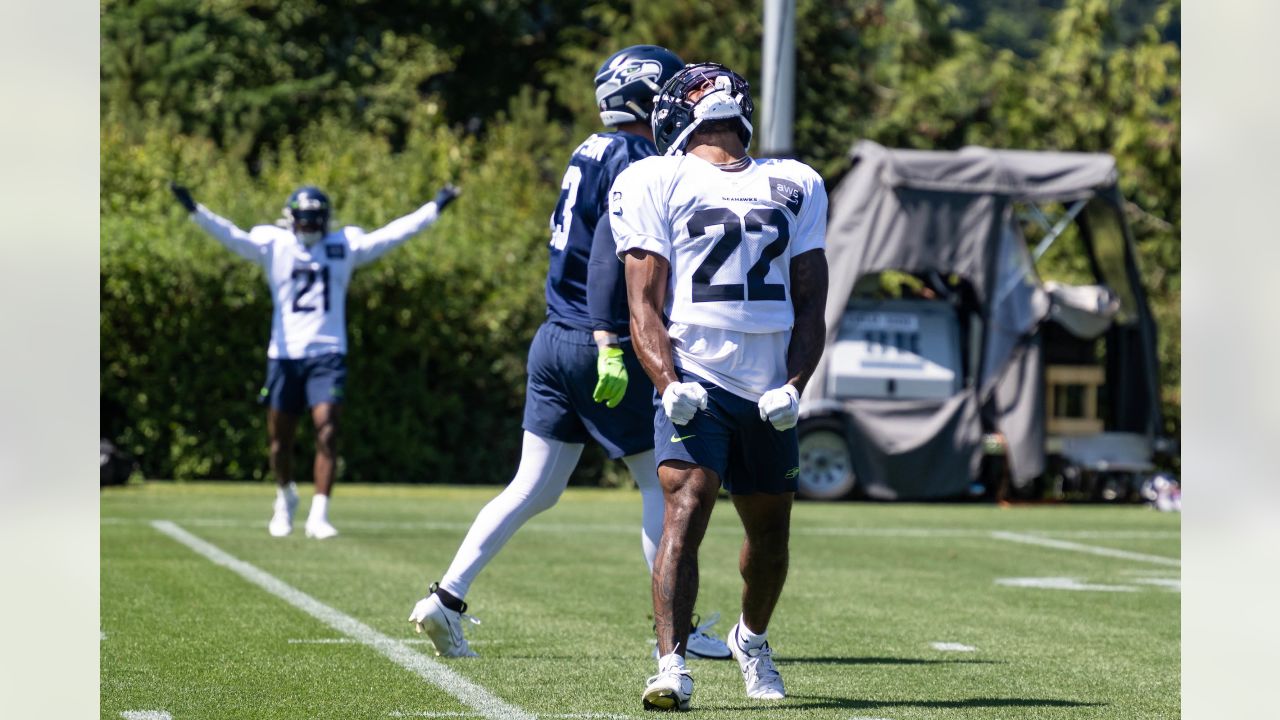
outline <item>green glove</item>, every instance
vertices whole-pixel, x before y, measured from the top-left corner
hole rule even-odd
[[[602,347],[599,353],[597,365],[598,375],[598,381],[593,393],[593,401],[598,402],[605,402],[607,408],[615,408],[624,397],[628,382],[628,374],[623,361],[623,351],[617,347]]]

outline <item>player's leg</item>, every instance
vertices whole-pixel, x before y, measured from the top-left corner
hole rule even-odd
[[[442,581],[432,585],[430,594],[418,602],[409,618],[421,633],[425,630],[439,654],[449,657],[475,657],[461,631],[467,605],[464,599],[472,582],[519,528],[533,516],[553,506],[563,492],[582,452],[583,445],[547,439],[525,431],[521,460],[515,475],[508,487],[484,507],[473,522]]]
[[[689,462],[672,460],[661,463],[658,472],[665,499],[663,532],[659,544],[653,572],[652,585],[654,609],[660,656],[673,654],[686,655],[687,640],[698,589],[698,551],[714,507],[720,484],[719,476],[712,470]]]
[[[658,479],[656,459],[652,449],[622,457],[641,494],[642,512],[641,542],[643,555],[650,572],[652,573],[658,545],[662,534],[665,502],[661,485]]]
[[[336,473],[338,453],[338,431],[341,406],[335,403],[325,402],[312,406],[311,413],[315,434],[315,456],[313,464],[314,492],[305,527],[307,538],[326,539],[337,535],[337,531],[329,521],[327,513]]]
[[[794,430],[777,431],[769,423],[761,421],[755,408],[743,408],[729,467],[731,496],[746,533],[740,554],[740,571],[743,578],[742,614],[730,632],[728,644],[742,671],[748,698],[774,700],[785,697],[785,688],[780,674],[772,662],[772,651],[767,640],[768,626],[786,580],[789,559],[790,515],[799,472],[797,435]]]
[[[751,634],[764,635],[785,583],[789,562],[790,515],[792,504],[792,493],[778,495],[760,494],[732,496],[733,502],[744,526],[745,538],[740,552],[739,565],[744,584],[742,594],[742,622]]]
[[[293,517],[298,503],[298,496],[293,477],[292,460],[297,423],[304,406],[302,389],[294,361],[271,359],[268,363],[267,377],[260,395],[260,401],[269,408],[267,417],[269,465],[277,485],[272,515],[268,525],[269,534],[275,537],[282,537],[291,533]]]
[[[665,460],[658,471],[665,498],[664,525],[652,576],[652,589],[655,624],[658,640],[658,673],[649,678],[641,697],[645,709],[687,709],[693,689],[692,678],[685,664],[687,645],[698,588],[698,550],[711,515],[719,489],[719,475],[710,469],[681,460]]]
[[[307,538],[328,539],[339,534],[329,521],[328,512],[332,490],[336,477],[340,408],[345,396],[346,368],[345,355],[341,353],[330,353],[299,361],[304,376],[306,400],[310,409],[315,432],[315,457],[313,463],[314,495],[305,528]]]
[[[298,503],[298,496],[296,486],[292,478],[292,452],[298,417],[273,408],[268,410],[267,422],[269,446],[269,466],[277,484],[272,516],[268,524],[269,534],[275,537],[282,537],[291,533],[293,517]]]
[[[475,578],[498,553],[516,531],[534,516],[554,506],[563,492],[583,450],[584,445],[547,439],[526,431],[523,435],[521,460],[514,477],[505,489],[485,506],[477,516],[439,584],[440,589],[462,600]]]

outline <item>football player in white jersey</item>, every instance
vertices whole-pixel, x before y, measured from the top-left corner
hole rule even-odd
[[[414,212],[369,233],[355,227],[329,228],[331,207],[328,196],[313,186],[301,187],[291,195],[284,208],[285,226],[257,225],[247,232],[195,202],[187,188],[170,182],[171,192],[198,226],[236,254],[262,267],[274,302],[266,381],[259,399],[268,406],[269,455],[271,470],[277,481],[277,493],[268,527],[271,537],[290,535],[298,497],[292,477],[292,448],[299,416],[309,407],[316,434],[316,450],[313,471],[315,489],[305,529],[307,538],[328,539],[338,534],[326,515],[336,470],[339,411],[345,390],[347,345],[345,309],[347,286],[355,269],[374,260],[434,223],[443,209],[459,194],[451,184]]]
[[[697,594],[698,551],[721,485],[728,490],[746,532],[739,565],[744,580],[741,618],[729,632],[728,644],[742,671],[748,698],[780,699],[786,694],[765,635],[787,572],[790,511],[799,472],[796,426],[799,396],[822,354],[826,334],[823,313],[827,292],[827,267],[824,250],[827,198],[821,177],[807,165],[791,160],[751,158],[748,154],[753,106],[746,81],[723,65],[705,63],[687,66],[663,87],[651,118],[659,155],[633,163],[611,186],[610,218],[619,256],[624,259],[633,344],[662,401],[655,413],[655,447],[666,506],[665,521],[652,580],[660,656],[657,675],[650,678],[642,697],[645,709],[687,709],[694,685],[684,661],[688,623]]]

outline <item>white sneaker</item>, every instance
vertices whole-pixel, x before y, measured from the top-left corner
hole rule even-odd
[[[697,615],[694,616],[694,625],[691,629],[687,639],[686,659],[715,659],[726,660],[732,657],[730,650],[727,644],[706,631],[716,624],[721,617],[718,612],[710,616],[708,620],[700,623]],[[656,660],[659,656],[659,651],[655,644],[653,656]]]
[[[642,698],[644,710],[688,711],[693,690],[693,680],[686,668],[671,665],[648,679]]]
[[[337,529],[324,519],[308,519],[305,525],[305,537],[321,540],[332,538],[339,534]]]
[[[706,631],[716,624],[721,617],[718,612],[710,616],[708,620],[699,624],[699,619],[695,614],[694,626],[691,630],[687,640],[686,657],[709,659],[728,659],[732,656],[728,644]]]
[[[273,537],[283,537],[291,534],[294,513],[298,504],[298,496],[295,490],[289,485],[283,498],[278,496],[273,505],[273,515],[268,524],[269,534]]]
[[[433,583],[430,594],[416,604],[409,618],[418,633],[426,632],[434,646],[438,655],[446,657],[478,657],[477,653],[471,650],[464,636],[462,623],[464,619],[476,624],[480,624],[479,620],[462,612],[452,610],[444,606],[434,591],[436,587]]]
[[[729,646],[734,658],[738,661],[743,675],[747,696],[753,699],[776,700],[785,698],[785,690],[782,679],[772,660],[772,651],[767,642],[760,647],[749,651],[742,648],[738,635],[738,623],[731,628],[729,635]]]

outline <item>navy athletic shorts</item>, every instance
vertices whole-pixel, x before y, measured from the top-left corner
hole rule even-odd
[[[623,399],[617,407],[611,409],[591,399],[598,380],[597,367],[598,349],[591,333],[547,321],[537,330],[528,354],[527,371],[528,375],[523,423],[523,429],[538,436],[569,443],[584,443],[593,438],[604,447],[611,459],[653,449],[653,387],[628,342],[622,343],[624,363],[628,373],[628,385]]]
[[[259,402],[281,412],[300,416],[307,408],[324,403],[341,403],[344,397],[347,372],[344,353],[329,353],[313,357],[298,359],[268,359],[266,382],[260,392]]]
[[[723,389],[709,381],[680,370],[681,382],[698,382],[708,391],[708,408],[698,411],[687,425],[677,426],[671,421],[659,403],[654,416],[654,437],[657,462],[680,460],[709,468],[719,475],[722,485],[731,495],[778,494],[797,491],[799,473],[798,438],[795,428],[779,432],[767,421],[761,420],[757,404]]]

